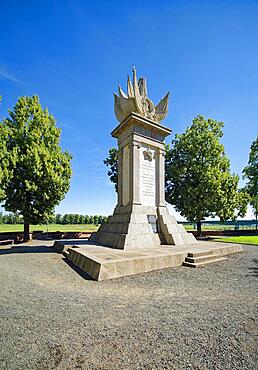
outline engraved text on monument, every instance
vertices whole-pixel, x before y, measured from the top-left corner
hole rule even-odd
[[[155,151],[149,149],[145,147],[141,147],[140,164],[140,198],[142,205],[149,206],[155,206],[155,201],[156,187],[155,185],[156,181],[155,175],[156,177],[155,170]]]

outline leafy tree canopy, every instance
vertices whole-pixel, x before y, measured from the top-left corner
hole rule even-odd
[[[11,174],[8,167],[9,167],[10,156],[8,151],[7,149],[7,145],[6,138],[10,135],[10,131],[7,126],[1,125],[0,126],[0,198],[3,198],[5,193],[4,191],[4,187],[7,181],[11,176]],[[2,99],[0,95],[0,103]]]
[[[116,148],[111,148],[109,151],[108,157],[104,160],[104,164],[109,167],[108,174],[109,177],[111,182],[114,183],[115,189],[117,193],[118,189],[118,152]]]
[[[245,187],[245,189],[248,193],[250,196],[250,202],[254,210],[256,216],[257,218],[258,212],[258,134],[255,141],[254,139],[250,149],[248,165],[244,168],[243,172],[244,178],[248,179],[247,180],[247,183]]]
[[[47,109],[42,109],[38,96],[29,97],[25,96],[18,99],[14,109],[9,111],[9,117],[3,120],[0,125],[0,145],[5,148],[9,156],[9,163],[6,163],[2,154],[0,158],[0,168],[2,172],[7,168],[9,178],[2,182],[3,187],[1,195],[1,200],[5,209],[12,212],[17,212],[22,215],[25,224],[37,224],[46,221],[53,213],[54,207],[63,199],[69,188],[71,173],[71,155],[67,152],[62,152],[61,148],[59,144],[61,130],[56,127],[56,123],[54,117],[49,113]]]
[[[169,203],[175,205],[176,210],[190,221],[201,222],[205,217],[218,215],[223,221],[245,213],[247,203],[245,194],[238,192],[238,176],[230,173],[230,160],[225,156],[224,147],[219,141],[223,135],[222,131],[223,123],[211,119],[205,120],[203,116],[197,116],[185,133],[176,136],[172,142],[173,148],[169,150],[166,162],[166,198]],[[239,209],[238,214],[234,215],[237,207]]]

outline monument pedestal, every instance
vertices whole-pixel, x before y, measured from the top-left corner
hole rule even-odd
[[[178,224],[174,216],[170,215],[166,206],[164,193],[165,185],[165,150],[164,139],[171,133],[170,129],[163,126],[158,123],[134,113],[132,113],[112,132],[112,136],[118,139],[118,203],[114,211],[113,215],[108,217],[107,222],[100,227],[98,231],[91,236],[90,241],[106,246],[118,249],[133,249],[156,248],[161,245],[184,245],[198,243],[193,235],[187,233],[183,226]]]
[[[184,245],[198,243],[191,233],[187,233],[183,225],[178,224],[174,216],[171,216],[168,211],[167,207],[161,207],[157,208],[148,206],[134,205],[129,205],[127,206],[116,206],[113,215],[108,217],[107,222],[101,226],[99,230],[91,236],[90,241],[95,242],[104,246],[108,246],[113,248],[126,250],[131,249],[155,248],[160,245]]]
[[[224,256],[236,253],[242,252],[242,248],[240,244],[234,244],[217,242],[207,242],[203,241],[193,245],[175,246],[164,245],[154,248],[149,248],[129,250],[122,250],[101,246],[88,241],[80,242],[65,240],[55,241],[54,246],[59,253],[63,253],[68,261],[95,280],[105,280],[167,268],[184,265],[194,267],[203,266],[208,264],[225,260]],[[186,261],[194,261],[190,263]]]

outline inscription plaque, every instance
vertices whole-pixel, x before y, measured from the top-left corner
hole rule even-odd
[[[142,147],[141,149],[140,170],[140,192],[141,196],[140,197],[142,205],[151,206],[155,206],[156,190],[156,166],[155,151],[150,149],[146,147]]]
[[[149,225],[150,224],[151,224],[152,230],[154,233],[158,233],[158,230],[157,219],[155,215],[147,215]]]

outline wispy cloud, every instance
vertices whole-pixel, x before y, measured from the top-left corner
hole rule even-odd
[[[100,152],[100,148],[98,147],[94,147],[96,148],[89,149],[88,152],[89,153],[95,153]]]
[[[15,83],[20,83],[20,82],[16,77],[15,75],[10,72],[5,68],[0,66],[0,79],[3,79],[11,81]]]

